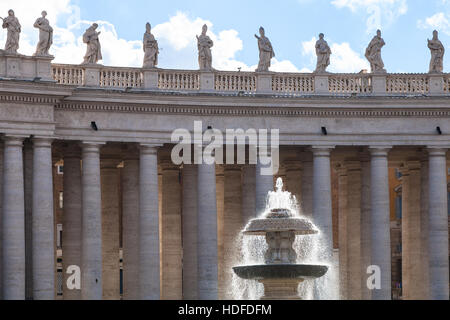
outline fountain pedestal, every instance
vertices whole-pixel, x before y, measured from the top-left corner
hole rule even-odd
[[[259,280],[264,286],[264,296],[261,297],[261,300],[303,300],[299,295],[298,290],[299,284],[305,280],[303,279],[299,279],[277,278],[267,279]]]

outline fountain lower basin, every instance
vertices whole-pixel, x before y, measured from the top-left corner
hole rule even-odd
[[[312,279],[319,278],[325,275],[328,270],[328,266],[322,265],[291,264],[274,264],[272,265],[263,265],[241,266],[234,267],[233,270],[239,277],[248,280],[261,280],[270,278],[289,279]]]

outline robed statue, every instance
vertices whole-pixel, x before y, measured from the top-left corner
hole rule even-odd
[[[315,46],[317,58],[317,64],[315,72],[318,73],[322,73],[326,72],[326,68],[330,65],[330,57],[332,52],[328,44],[324,39],[324,35],[322,32],[319,36],[319,40],[317,41]]]
[[[200,70],[212,70],[212,58],[211,47],[212,49],[214,43],[213,42],[210,38],[210,37],[206,35],[208,28],[206,24],[202,26],[202,32],[200,36],[197,36],[198,52],[198,56],[199,66]]]
[[[275,54],[272,45],[270,41],[265,35],[265,31],[263,27],[260,27],[259,31],[260,35],[260,36],[255,35],[258,41],[259,55],[259,62],[258,67],[255,72],[265,72],[269,71],[269,68],[271,64],[271,59],[275,57]]]
[[[158,62],[158,58],[159,50],[158,43],[155,38],[153,34],[151,32],[151,27],[150,23],[146,23],[146,31],[143,37],[143,48],[145,53],[144,57],[143,68],[153,68],[157,66]]]
[[[385,73],[386,71],[384,68],[384,64],[381,55],[381,50],[382,48],[385,44],[384,40],[381,37],[381,31],[377,29],[377,33],[371,41],[368,46],[365,53],[365,56],[369,62],[371,66],[371,69],[372,73]]]
[[[7,38],[5,46],[5,51],[10,54],[17,54],[19,46],[19,41],[21,30],[21,26],[18,19],[16,18],[13,10],[9,10],[7,18],[0,18],[3,20],[2,27],[3,29],[7,29]]]
[[[87,44],[87,50],[85,55],[83,64],[96,64],[100,60],[102,60],[101,45],[100,47],[99,36],[100,32],[97,32],[98,24],[94,23],[92,26],[87,29],[83,35],[83,42]]]
[[[433,32],[433,36],[432,40],[428,40],[428,48],[430,49],[431,53],[431,59],[430,64],[429,73],[442,73],[443,71],[443,60],[445,52],[445,49],[441,41],[439,40],[438,35],[438,31],[434,30]]]
[[[53,42],[53,29],[50,25],[48,19],[46,19],[47,13],[46,11],[42,11],[42,16],[35,21],[34,26],[35,28],[39,29],[39,42],[38,42],[35,54],[37,56],[49,56],[49,50]]]

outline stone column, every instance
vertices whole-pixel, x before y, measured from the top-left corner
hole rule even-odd
[[[220,270],[224,277],[224,299],[229,300],[233,298],[232,291],[232,285],[233,274],[232,267],[240,261],[240,249],[238,240],[239,234],[243,226],[242,212],[241,207],[242,202],[241,198],[242,194],[241,189],[241,167],[237,165],[226,165],[224,168],[224,208],[223,231],[223,261],[222,270]]]
[[[338,170],[339,199],[338,212],[338,223],[339,229],[338,233],[339,241],[338,239],[339,247],[339,277],[340,299],[344,300],[348,299],[348,241],[347,218],[348,192],[347,185],[348,187],[347,170],[343,165],[339,165]]]
[[[255,180],[256,208],[256,215],[258,216],[264,212],[266,207],[266,202],[267,196],[269,191],[274,191],[274,186],[273,175],[262,175],[261,169],[267,167],[260,162],[258,156],[258,162],[256,166],[256,170],[255,174],[256,176]]]
[[[3,215],[3,201],[2,197],[3,191],[3,158],[4,154],[3,145],[3,141],[0,141],[0,229],[3,233],[2,225]],[[2,252],[2,236],[0,236],[0,300],[3,300],[2,273],[2,265],[3,261]]]
[[[197,281],[198,257],[198,253],[197,248],[198,244],[197,225],[197,192],[198,188],[197,179],[197,167],[194,165],[185,165],[183,167],[182,189],[183,190],[182,209],[182,215],[183,255],[183,299],[188,300],[195,300],[198,298]]]
[[[371,217],[371,246],[372,256],[371,263],[380,268],[381,288],[372,290],[372,300],[391,300],[391,259],[390,236],[390,217],[389,194],[388,165],[388,155],[389,149],[380,147],[370,148],[371,156],[371,208],[372,212]]]
[[[309,159],[311,155],[308,155],[308,158],[302,161],[302,165],[303,169],[302,171],[301,186],[301,192],[300,205],[302,214],[306,217],[311,219],[313,210],[313,194],[312,190],[313,180],[313,163],[312,159]]]
[[[121,160],[115,159],[101,159],[101,188],[102,222],[102,286],[103,292],[102,294],[103,300],[120,300],[120,262],[119,249],[120,245],[119,224],[119,170],[117,167]]]
[[[256,177],[255,172],[256,169],[254,165],[244,165],[242,169],[242,206],[243,224],[247,224],[251,219],[256,218],[256,197],[255,193],[256,185],[255,181]]]
[[[402,257],[402,268],[403,300],[414,300],[423,299],[423,272],[421,266],[421,190],[421,184],[420,161],[408,161],[402,173]]]
[[[449,278],[448,235],[447,190],[447,184],[446,149],[432,148],[428,148],[429,156],[429,264],[430,286],[430,300],[449,300]]]
[[[67,280],[73,273],[67,274],[68,266],[81,266],[81,229],[82,207],[81,168],[81,155],[79,147],[75,145],[72,145],[65,150],[64,159],[64,165],[63,188],[64,192],[63,234],[62,244],[63,258],[63,296],[65,300],[79,300],[81,297],[81,290],[76,289],[70,290],[67,285]]]
[[[33,286],[33,300],[51,300],[55,299],[55,275],[54,228],[53,191],[52,160],[52,139],[36,137],[33,140],[33,171],[32,188],[33,192],[32,203],[33,211],[32,228]]]
[[[368,277],[367,270],[371,263],[371,213],[370,180],[371,173],[370,158],[370,154],[363,154],[361,158],[361,258],[362,260],[361,265],[362,287],[362,299],[367,300],[371,299],[371,291],[367,286],[367,279]]]
[[[123,217],[122,221],[123,235],[123,300],[137,300],[139,297],[139,160],[137,154],[134,158],[128,152],[125,158],[122,179],[122,195]]]
[[[2,242],[3,258],[2,264],[3,299],[8,300],[25,300],[25,258],[24,203],[23,156],[22,154],[23,137],[5,136],[4,142],[3,188]]]
[[[317,240],[319,244],[319,251],[318,255],[320,260],[325,263],[332,263],[333,253],[332,211],[331,178],[331,170],[330,157],[331,147],[312,147],[313,155],[313,221],[320,231],[320,234]],[[333,278],[337,278],[337,268],[332,267],[322,279],[315,283],[315,299],[330,299],[337,298],[338,293],[335,291],[337,283],[333,283]],[[318,289],[322,286],[322,291]]]
[[[161,298],[167,300],[182,300],[182,263],[183,255],[182,246],[181,203],[180,169],[169,160],[162,161],[162,207],[161,236],[162,284],[162,294]]]
[[[24,197],[25,219],[25,300],[33,300],[33,262],[32,249],[33,245],[32,236],[33,232],[32,228],[33,220],[33,165],[33,143],[28,139],[24,141],[23,154],[24,187]]]
[[[82,146],[82,246],[81,271],[82,275],[81,290],[81,298],[84,300],[102,300],[102,217],[101,194],[100,161],[100,150],[101,144],[95,143],[83,143]]]
[[[201,164],[198,167],[198,221],[198,288],[198,298],[201,300],[217,300],[218,296],[218,282],[217,227],[217,213],[216,190],[216,184],[215,165]]]
[[[420,262],[423,274],[422,280],[423,280],[422,286],[423,294],[422,299],[427,300],[429,299],[429,287],[430,283],[429,268],[429,170],[428,155],[425,155],[421,162],[421,181],[420,183],[421,187],[420,202],[420,232],[421,240],[420,249],[421,253]]]
[[[286,176],[286,185],[285,189],[290,192],[295,196],[299,203],[301,199],[302,181],[302,165],[300,161],[294,160],[285,160]]]
[[[223,250],[224,246],[223,235],[224,227],[223,223],[224,217],[224,165],[216,165],[216,192],[217,214],[217,227],[218,255],[218,299],[223,301],[224,297],[224,291],[225,285],[224,274],[220,271],[223,269],[224,257]]]
[[[331,177],[330,156],[331,148],[313,147],[313,218],[315,225],[321,230],[321,241],[323,246],[322,259],[326,261],[331,261],[333,248],[332,233],[332,216],[331,193]]]
[[[140,187],[139,208],[140,212],[139,221],[139,279],[140,289],[139,298],[142,300],[156,300],[160,299],[160,255],[159,232],[159,213],[158,190],[158,173],[157,150],[156,146],[141,144],[140,149]]]
[[[348,237],[347,241],[348,249],[348,299],[353,300],[361,300],[362,296],[361,292],[363,283],[362,284],[361,263],[362,256],[361,251],[361,165],[359,161],[346,161],[348,181],[348,200],[347,205],[348,209],[347,224],[347,231]]]

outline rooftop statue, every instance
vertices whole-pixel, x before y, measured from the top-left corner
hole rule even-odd
[[[271,64],[271,59],[276,56],[275,55],[273,48],[270,41],[265,35],[265,31],[263,27],[260,27],[259,31],[260,35],[260,37],[256,35],[254,36],[258,39],[259,57],[259,62],[258,67],[255,72],[265,72],[269,71],[269,68]]]
[[[430,49],[431,53],[431,59],[430,64],[429,73],[442,73],[443,71],[443,60],[445,52],[445,48],[441,42],[438,38],[438,31],[434,30],[433,32],[433,36],[432,40],[428,40],[428,48]]]
[[[96,64],[100,60],[102,60],[101,46],[99,40],[99,34],[102,32],[97,32],[98,24],[94,23],[92,26],[87,29],[83,35],[83,42],[87,44],[87,49],[83,64]]]
[[[2,28],[7,29],[7,38],[5,46],[5,51],[8,53],[16,54],[19,47],[19,41],[21,30],[21,26],[18,19],[16,18],[13,10],[8,10],[8,17],[4,18],[0,18],[3,20]]]
[[[47,13],[46,11],[42,11],[42,16],[35,21],[34,26],[35,28],[39,29],[39,42],[38,42],[35,54],[37,56],[49,56],[49,50],[53,42],[53,29],[50,25],[48,20],[46,19]]]
[[[208,28],[206,24],[202,27],[202,32],[200,36],[197,36],[199,61],[199,66],[200,70],[212,70],[212,56],[211,49],[213,46],[213,42],[210,38],[210,37],[206,35]]]
[[[150,23],[146,23],[146,31],[143,38],[143,48],[145,53],[144,57],[143,68],[153,68],[157,66],[158,62],[158,58],[159,50],[158,43],[154,36],[152,35],[151,31],[151,27]]]
[[[326,68],[330,65],[330,57],[332,53],[330,48],[328,44],[324,39],[324,35],[325,34],[321,33],[315,47],[316,48],[317,60],[317,64],[315,72],[318,73],[322,73],[326,72]]]
[[[371,68],[372,73],[385,73],[386,71],[384,68],[384,64],[381,55],[381,50],[382,48],[385,44],[384,40],[381,37],[381,31],[377,29],[377,34],[371,41],[368,46],[366,50],[365,55],[368,61],[370,62]]]

